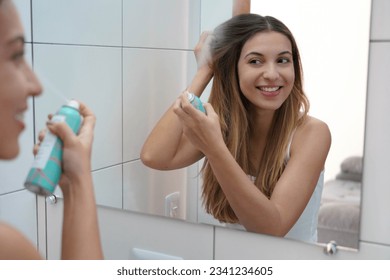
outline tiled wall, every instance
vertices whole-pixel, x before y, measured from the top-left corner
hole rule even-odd
[[[155,0],[143,1],[139,0],[91,1],[34,0],[32,5],[34,40],[34,68],[43,80],[47,90],[44,95],[36,101],[36,124],[43,124],[47,114],[64,102],[59,96],[64,95],[68,98],[77,98],[88,104],[97,116],[92,164],[98,204],[125,209],[153,213],[164,213],[164,196],[174,191],[179,191],[183,196],[182,185],[171,178],[186,177],[186,170],[181,170],[161,175],[157,172],[145,168],[139,161],[139,153],[146,136],[156,121],[186,85],[189,66],[194,64],[191,50],[196,42],[199,31],[200,0],[183,1],[177,0],[161,1]],[[160,199],[157,204],[148,198],[156,188],[150,178],[157,177],[165,177],[165,185],[159,185]],[[134,194],[146,199],[136,201],[127,199]],[[133,184],[129,184],[122,179],[130,179]],[[183,207],[182,215],[184,219],[185,212]]]
[[[192,50],[197,42],[202,26],[208,29],[231,15],[231,1],[169,0],[124,0],[121,7],[116,0],[112,6],[109,1],[83,1],[83,5],[91,6],[93,2],[93,9],[81,6],[74,16],[77,1],[62,4],[58,1],[33,1],[33,12],[42,22],[34,22],[33,28],[41,29],[34,39],[36,49],[34,68],[52,82],[53,88],[60,89],[69,97],[76,94],[84,99],[98,115],[93,159],[94,179],[98,203],[117,208],[160,215],[165,213],[164,197],[173,192],[180,191],[180,203],[179,218],[196,221],[197,213],[196,178],[197,164],[188,169],[161,172],[145,168],[139,160],[139,153],[146,136],[158,119],[187,85],[196,68]],[[184,258],[212,258],[213,227],[201,227],[169,219],[159,219],[153,216],[137,215],[108,208],[101,208],[99,213],[106,258],[135,258],[132,248],[151,249]],[[47,234],[49,259],[58,258],[60,250],[61,200],[58,204],[49,206]],[[46,94],[37,105],[40,112],[45,112],[59,98],[53,94]],[[219,6],[218,16],[203,21],[201,10],[206,5]],[[189,243],[185,240],[192,235],[198,236],[197,240]],[[84,25],[82,18],[88,12],[88,23]],[[118,10],[122,9],[121,20],[117,21]],[[106,38],[105,32],[108,27],[112,34]],[[101,11],[105,11],[105,19],[101,21]],[[51,27],[44,24],[48,21],[54,21]],[[38,119],[43,120],[45,116],[38,113]],[[198,250],[192,250],[195,243]],[[186,197],[193,197],[190,202]]]

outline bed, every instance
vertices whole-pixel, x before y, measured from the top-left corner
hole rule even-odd
[[[327,243],[333,240],[340,246],[358,248],[359,233],[360,211],[361,188],[362,182],[362,157],[358,156],[352,156],[345,159],[340,166],[340,171],[334,179],[325,182],[319,211],[318,224],[318,243]]]

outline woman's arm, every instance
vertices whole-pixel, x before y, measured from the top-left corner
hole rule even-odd
[[[14,228],[6,224],[0,223],[0,260],[34,260],[42,259],[36,248],[24,235]]]
[[[251,0],[233,0],[233,11],[232,15],[235,16],[237,15],[250,13],[250,8]]]
[[[235,212],[240,222],[248,231],[271,234],[278,236],[285,236],[301,215],[310,199],[324,165],[330,146],[330,133],[328,127],[322,123],[317,122],[308,124],[298,132],[297,130],[291,149],[291,157],[281,177],[277,183],[270,199],[267,199],[253,184],[231,156],[227,152],[211,154],[208,158],[214,173],[224,192],[231,206]]]
[[[172,105],[155,126],[144,143],[140,157],[142,161],[145,165],[155,169],[164,170],[178,169],[189,165],[201,159],[204,155],[195,149],[185,136],[183,136],[183,128],[173,111],[174,105]],[[208,46],[213,34],[209,32],[203,32],[198,43],[195,48],[194,51],[198,66],[197,72],[187,90],[199,97],[202,93],[212,78],[213,74],[210,65],[211,58]],[[236,15],[250,12],[250,0],[234,0],[233,5],[233,16]]]
[[[95,122],[95,115],[84,105],[80,103],[80,112],[83,117],[83,123],[78,135],[75,135],[69,127],[64,123],[48,123],[48,127],[51,132],[59,136],[62,140],[64,144],[63,153],[63,174],[60,180],[59,184],[62,190],[64,199],[64,211],[62,241],[62,259],[103,259],[103,254],[100,239],[96,206],[91,171],[91,155]]]
[[[188,166],[202,158],[200,151],[194,148],[187,138],[183,136],[182,125],[173,111],[173,105],[168,110],[158,122],[149,135],[143,146],[140,157],[142,161],[145,165],[155,169],[166,170],[176,169]],[[204,52],[205,48],[204,46],[207,42],[209,34],[208,32],[203,32],[194,51],[198,64],[198,70],[187,90],[198,96],[200,96],[210,81],[213,75],[209,63],[209,58],[208,54]]]
[[[175,111],[181,120],[183,125],[185,134],[197,148],[205,154],[214,173],[232,208],[243,226],[249,231],[280,236],[284,236],[296,222],[306,206],[313,192],[325,162],[330,146],[330,133],[327,125],[320,121],[311,118],[296,131],[291,149],[291,157],[284,172],[278,182],[270,199],[263,195],[260,191],[251,181],[232,156],[222,139],[218,123],[218,117],[213,110],[210,104],[205,104],[208,115],[204,117],[182,99],[182,107],[176,106]]]

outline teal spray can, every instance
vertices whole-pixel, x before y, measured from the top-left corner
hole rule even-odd
[[[206,114],[206,111],[200,99],[192,93],[187,92],[187,97],[190,103],[196,108]]]
[[[62,166],[63,144],[62,140],[60,138],[48,131],[40,146],[39,150],[35,158],[24,185],[29,190],[40,195],[52,195],[57,185],[62,173]],[[73,131],[74,133],[78,134],[82,122],[82,118],[79,112],[79,103],[74,100],[70,100],[67,104],[62,106],[56,114],[52,118],[52,122],[66,122]]]

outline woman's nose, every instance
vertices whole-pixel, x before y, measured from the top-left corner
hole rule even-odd
[[[27,76],[28,74],[29,90],[29,95],[33,96],[37,96],[41,94],[43,90],[42,86],[39,80],[36,75],[30,67],[29,66],[27,72],[28,70]]]
[[[278,78],[279,76],[279,72],[276,65],[272,64],[268,64],[262,69],[264,70],[263,75],[264,78],[270,80],[274,80]]]

